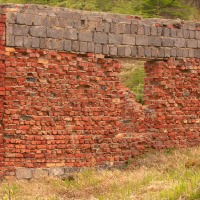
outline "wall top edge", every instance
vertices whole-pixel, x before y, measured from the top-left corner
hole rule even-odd
[[[101,12],[89,11],[74,9],[60,7],[56,7],[44,5],[32,4],[13,4],[7,3],[9,4],[0,4],[0,13],[15,12],[27,13],[31,13],[33,14],[37,11],[39,15],[45,15],[54,16],[58,15],[58,13],[64,14],[65,13],[75,13],[77,14],[76,18],[81,18],[85,16],[93,16],[102,18],[103,20],[106,19],[106,21],[114,18],[116,22],[122,22],[132,21],[134,20],[138,22],[138,24],[148,24],[146,25],[154,24],[159,23],[157,24],[162,24],[163,26],[168,25],[180,24],[184,25],[185,24],[189,25],[190,24],[199,28],[200,28],[200,22],[194,21],[187,21],[179,19],[172,19],[152,18],[144,18],[140,16],[134,15],[130,15],[120,14]],[[185,27],[181,27],[182,30]]]

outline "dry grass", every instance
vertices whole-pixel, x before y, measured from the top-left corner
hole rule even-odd
[[[162,152],[152,152],[142,156],[133,161],[133,164],[127,166],[122,170],[114,170],[96,171],[92,169],[83,171],[72,175],[64,179],[52,178],[45,178],[40,180],[22,181],[13,181],[0,183],[0,199],[9,200],[9,199],[42,200],[63,200],[71,199],[94,200],[117,200],[121,199],[124,200],[128,199],[133,200],[196,200],[200,199],[200,147],[195,148],[176,150],[166,150]]]

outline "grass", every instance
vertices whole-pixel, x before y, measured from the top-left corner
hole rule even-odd
[[[120,170],[115,169],[111,170],[97,171],[93,169],[89,169],[78,173],[69,175],[63,179],[48,177],[41,179],[26,181],[19,181],[13,180],[0,183],[0,199],[7,200],[19,200],[23,199],[38,200],[63,200],[67,199],[98,200],[178,200],[200,200],[200,147],[195,148],[175,150],[172,149],[161,152],[152,152],[131,161],[124,169]]]
[[[144,104],[143,100],[144,86],[144,80],[146,76],[144,68],[144,61],[134,61],[130,59],[122,59],[121,61],[123,66],[122,71],[120,74],[120,77],[123,85],[131,90],[135,95],[136,99],[139,103]]]

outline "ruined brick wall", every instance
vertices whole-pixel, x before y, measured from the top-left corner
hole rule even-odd
[[[155,141],[153,145],[156,148],[168,148],[192,146],[200,144],[200,98],[200,59],[188,59],[178,60],[170,59],[166,62],[162,61],[158,62],[147,62],[145,67],[147,75],[145,82],[145,105],[148,105],[145,109],[145,120],[146,128],[150,133]]]
[[[5,171],[8,176],[15,175],[19,178],[26,178],[37,177],[38,170],[42,169],[45,173],[61,175],[72,169],[93,166],[99,167],[123,165],[128,159],[154,148],[158,149],[194,146],[200,144],[200,113],[199,90],[200,86],[199,33],[199,24],[191,22],[181,22],[168,20],[150,19],[143,20],[139,17],[77,11],[65,9],[31,5],[2,5],[1,10],[0,33],[1,37],[0,44],[0,73],[0,114],[1,120],[0,143],[0,174]],[[122,57],[143,58],[150,60],[145,65],[147,76],[145,80],[145,105],[138,104],[129,89],[123,87],[118,76],[122,67],[120,63],[115,57]],[[156,59],[161,57],[163,62]]]
[[[3,130],[2,121],[4,114],[4,93],[5,95],[4,83],[5,65],[4,66],[5,54],[5,19],[5,15],[1,14],[0,17],[0,178],[3,176],[4,172],[4,151],[5,153],[4,144],[4,134]]]

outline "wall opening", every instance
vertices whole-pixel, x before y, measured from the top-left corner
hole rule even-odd
[[[121,72],[120,74],[120,78],[123,85],[124,86],[130,89],[133,93],[134,94],[137,101],[138,102],[144,105],[144,82],[146,75],[145,71],[144,66],[145,61],[131,59],[127,59],[123,58],[125,59],[120,59],[120,63],[121,62],[123,67]]]

